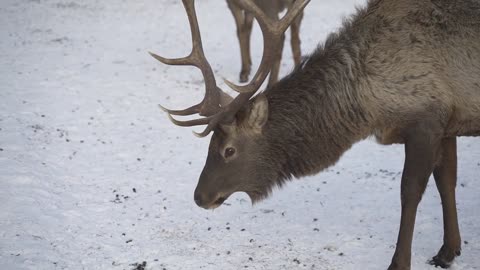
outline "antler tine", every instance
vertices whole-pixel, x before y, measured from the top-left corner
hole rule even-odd
[[[166,108],[159,104],[159,107],[165,112],[169,114],[174,115],[185,116],[194,114],[199,112],[201,103],[192,106],[186,109],[182,110],[171,110]]]
[[[208,135],[219,123],[229,123],[232,121],[235,114],[241,107],[244,103],[248,101],[253,94],[254,93],[241,93],[226,106],[221,108],[221,110],[215,114],[211,116],[199,119],[190,120],[184,121],[180,121],[176,119],[171,116],[170,111],[159,105],[160,108],[168,113],[169,120],[176,125],[181,126],[185,126],[208,125],[201,133],[193,132],[197,137],[204,137]]]
[[[203,116],[209,116],[215,114],[220,109],[221,97],[227,95],[221,89],[217,87],[213,71],[204,54],[200,32],[196,15],[194,3],[194,0],[182,0],[184,6],[187,13],[191,31],[192,45],[192,52],[187,56],[182,58],[172,59],[166,58],[150,52],[150,55],[162,63],[170,65],[192,65],[200,69],[204,78],[205,84],[205,97],[200,103],[183,110],[169,110],[162,107],[163,110],[172,115],[191,115],[197,113]]]
[[[274,58],[274,54],[277,50],[278,46],[281,42],[281,38],[283,34],[292,22],[311,0],[296,0],[285,16],[279,21],[274,21],[267,16],[252,0],[237,0],[239,5],[246,10],[252,13],[257,20],[261,28],[264,40],[263,56],[258,70],[249,84],[241,86],[235,84],[225,79],[225,83],[232,89],[240,93],[256,92],[269,74],[271,65]]]
[[[169,120],[174,124],[178,126],[187,127],[192,126],[203,125],[207,125],[213,119],[215,115],[207,117],[196,119],[189,120],[185,121],[181,121],[174,118],[169,114],[168,113]]]
[[[191,55],[187,56],[188,57],[179,58],[175,59],[165,58],[154,53],[153,52],[149,52],[149,54],[157,60],[165,64],[170,65],[194,65]]]

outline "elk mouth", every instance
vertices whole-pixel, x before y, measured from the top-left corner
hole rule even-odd
[[[219,207],[227,200],[230,195],[230,194],[228,195],[224,195],[219,197],[213,202],[209,205],[202,208],[209,209],[215,209]]]
[[[220,206],[221,204],[222,206],[223,202],[228,198],[226,197],[220,197],[212,204]]]
[[[217,199],[211,203],[207,205],[201,207],[205,209],[209,209],[211,210],[215,209],[219,207],[229,198],[232,193],[228,194],[217,197]],[[267,197],[267,195],[257,191],[242,191],[244,192],[248,195],[253,205],[254,204],[258,202],[261,201]]]

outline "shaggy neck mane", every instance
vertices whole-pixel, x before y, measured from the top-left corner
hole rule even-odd
[[[346,150],[350,148],[352,144],[368,136],[372,118],[369,112],[365,110],[365,99],[360,91],[364,72],[359,54],[359,49],[350,42],[345,42],[345,38],[340,35],[331,35],[327,41],[324,47],[320,47],[289,75],[265,92],[269,103],[269,119],[264,131],[273,157],[276,161],[270,164],[279,164],[278,160],[282,161],[280,166],[274,169],[279,172],[278,177],[273,184],[280,186],[293,176],[299,177],[316,173],[334,164]]]

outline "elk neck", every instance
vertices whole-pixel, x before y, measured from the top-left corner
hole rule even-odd
[[[336,163],[344,152],[356,142],[372,134],[374,117],[374,108],[369,108],[369,89],[362,61],[358,44],[338,35],[331,35],[324,46],[320,47],[289,75],[265,92],[269,103],[269,119],[264,131],[271,156],[275,158],[279,173],[277,184],[281,185],[286,180],[293,176],[298,177],[314,174]]]

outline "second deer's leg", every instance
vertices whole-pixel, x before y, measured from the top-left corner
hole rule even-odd
[[[242,68],[240,74],[240,82],[244,82],[248,81],[248,77],[251,69],[250,48],[249,50],[250,36],[251,30],[253,17],[245,12],[242,8],[237,5],[231,0],[227,0],[228,7],[231,11],[234,18],[237,30],[237,36],[239,43],[242,64]],[[249,25],[247,23],[249,19]]]
[[[301,12],[293,22],[291,26],[291,45],[294,62],[295,66],[299,66],[301,59],[301,50],[300,31],[300,27],[303,16],[303,12]]]
[[[411,249],[417,208],[426,187],[429,177],[433,170],[438,144],[438,140],[427,127],[423,127],[411,130],[411,135],[406,138],[405,145],[405,162],[401,182],[401,215],[400,228],[395,252],[388,270],[409,270],[411,262]]]
[[[284,44],[285,36],[283,33],[278,49],[275,53],[275,58],[272,64],[271,71],[269,76],[268,87],[272,86],[272,85],[278,81],[278,79],[280,68],[283,50]]]
[[[240,40],[242,63],[242,68],[240,76],[240,82],[247,82],[251,69],[252,62],[251,60],[250,45],[250,41],[253,23],[253,15],[245,11],[243,27],[240,34],[241,36],[241,42]]]
[[[461,241],[458,223],[455,194],[455,190],[457,179],[457,160],[456,137],[442,140],[442,152],[443,154],[440,161],[435,168],[433,172],[437,187],[441,197],[443,213],[444,234],[443,245],[436,256],[430,261],[430,264],[444,268],[448,268],[455,257],[460,255],[461,245]]]

